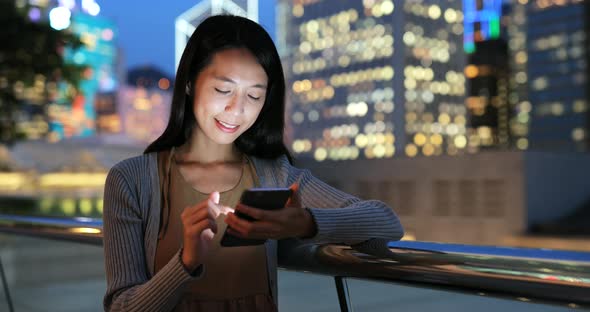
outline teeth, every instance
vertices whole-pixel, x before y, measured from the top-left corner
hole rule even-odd
[[[237,125],[235,126],[233,126],[218,120],[219,124],[220,123],[225,127],[232,129],[238,127]]]

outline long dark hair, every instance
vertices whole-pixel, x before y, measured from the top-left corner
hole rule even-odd
[[[144,153],[156,152],[169,149],[184,144],[189,138],[196,123],[193,107],[193,93],[187,90],[187,85],[192,88],[198,75],[212,60],[215,53],[228,49],[237,48],[244,48],[253,54],[268,76],[268,83],[265,103],[255,123],[234,142],[237,148],[245,154],[263,158],[275,158],[285,154],[291,162],[293,160],[283,141],[285,105],[285,79],[279,56],[270,36],[260,25],[246,18],[229,15],[219,15],[207,18],[198,26],[188,41],[180,61],[175,80],[170,118],[167,126],[162,135],[148,146]]]

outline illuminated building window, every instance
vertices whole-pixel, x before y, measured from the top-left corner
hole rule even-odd
[[[561,103],[553,103],[551,106],[551,113],[554,115],[558,116],[563,114],[564,112],[564,105]]]
[[[527,82],[527,74],[524,72],[517,72],[515,76],[516,82],[523,84]]]
[[[526,150],[527,149],[529,144],[528,139],[524,138],[519,138],[517,141],[517,148],[522,150]]]
[[[420,133],[419,133],[414,136],[414,143],[419,146],[423,146],[426,142],[426,138],[424,134]]]
[[[548,81],[546,77],[540,77],[533,80],[532,85],[535,90],[539,90],[539,91],[544,89],[547,88],[548,84]]]
[[[581,113],[586,112],[588,108],[587,105],[586,101],[582,100],[578,100],[574,101],[572,110],[576,113]]]
[[[585,129],[581,128],[574,128],[572,132],[572,137],[574,141],[583,141],[586,137],[586,133]]]
[[[407,144],[405,150],[406,155],[410,157],[414,157],[416,156],[418,152],[418,148],[414,145],[412,144]]]
[[[292,115],[292,117],[293,121],[297,124],[299,124],[303,122],[304,121],[304,117],[303,113],[299,112],[297,112]]]
[[[454,137],[454,144],[457,148],[461,149],[466,147],[467,143],[467,140],[465,136],[461,135]]]

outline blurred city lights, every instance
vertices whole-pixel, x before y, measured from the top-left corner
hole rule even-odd
[[[71,18],[71,14],[70,10],[64,7],[56,7],[51,10],[49,14],[50,22],[50,26],[55,29],[57,30],[61,30],[65,29],[69,27],[71,23],[70,18]]]
[[[64,7],[70,10],[72,10],[74,9],[76,5],[76,1],[74,0],[58,0],[59,6]]]
[[[30,20],[35,22],[40,20],[41,16],[41,12],[39,8],[34,7],[32,8],[31,8],[28,14]]]
[[[89,5],[88,9],[88,13],[93,16],[95,16],[99,14],[100,12],[100,7],[97,3],[93,3]]]
[[[78,227],[76,228],[72,228],[68,230],[73,233],[84,234],[100,234],[102,231],[100,229],[96,228]]]
[[[100,6],[94,1],[96,0],[82,0],[82,10],[93,16],[97,16],[98,15],[100,11]]]

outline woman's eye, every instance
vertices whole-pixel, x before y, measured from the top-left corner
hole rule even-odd
[[[257,97],[250,95],[249,96],[250,98],[254,100],[259,100],[260,98],[261,97]]]
[[[215,88],[216,91],[223,94],[226,94],[230,92],[229,90],[220,90],[222,89]]]

